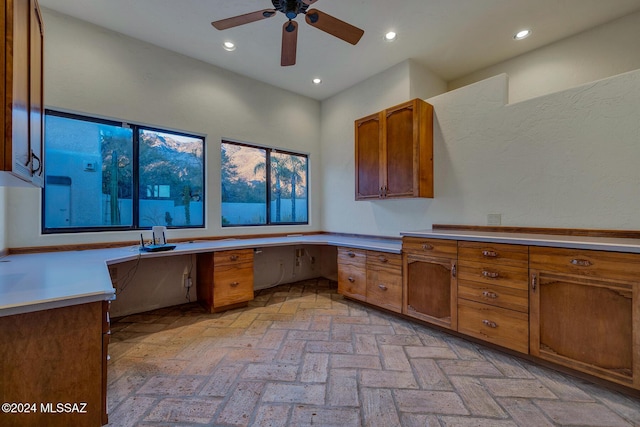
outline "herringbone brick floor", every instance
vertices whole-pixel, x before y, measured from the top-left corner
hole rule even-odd
[[[218,314],[208,314],[195,303],[126,317],[113,322],[108,371],[108,402],[110,426],[341,426],[535,426],[640,426],[640,401],[618,393],[438,331],[344,299],[337,294],[335,282],[317,279],[260,291],[249,307]]]

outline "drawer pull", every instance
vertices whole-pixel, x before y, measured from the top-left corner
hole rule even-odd
[[[388,289],[387,286],[386,286],[383,284],[379,284],[378,286],[381,290],[386,291]]]
[[[571,264],[576,265],[574,266],[587,267],[592,265],[592,264],[589,260],[583,259],[573,259],[572,261],[571,259]]]
[[[481,322],[486,326],[493,328],[497,328],[498,325],[494,322],[486,319]]]
[[[347,252],[347,255],[352,258],[356,257],[355,256],[355,253],[351,251]]]
[[[237,287],[239,284],[239,282],[235,281],[237,282],[234,282],[230,283],[230,286],[233,287]]]
[[[348,280],[350,283],[354,283],[355,281],[355,280],[351,275],[350,277],[349,275]]]
[[[423,250],[432,250],[434,249],[433,245],[429,244],[425,244],[427,243],[421,245],[421,246]]]
[[[493,272],[485,270],[483,270],[482,273],[483,276],[487,278],[497,278],[499,277],[499,273],[497,272]]]
[[[388,261],[388,259],[387,258],[383,256],[379,256],[378,258],[380,262],[385,263],[389,262]]]
[[[498,298],[498,295],[494,292],[487,291],[483,291],[481,295],[487,298],[496,299]]]
[[[232,255],[229,257],[231,261],[236,261],[238,258],[238,256],[236,255]]]
[[[482,253],[483,256],[486,257],[494,258],[498,256],[497,252],[492,250],[483,250]]]

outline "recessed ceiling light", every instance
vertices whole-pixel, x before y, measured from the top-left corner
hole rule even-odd
[[[390,42],[396,40],[397,36],[396,32],[390,31],[385,34],[385,40]]]
[[[322,83],[322,79],[318,78],[314,78],[312,81],[313,84],[318,85]]]
[[[227,51],[233,51],[236,49],[236,45],[232,42],[228,41],[225,41],[223,44],[223,48]]]
[[[521,30],[516,33],[513,38],[516,40],[521,40],[526,38],[531,35],[531,30],[527,29],[523,29],[525,30]]]

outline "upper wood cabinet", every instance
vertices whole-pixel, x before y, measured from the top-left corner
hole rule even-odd
[[[0,152],[0,170],[7,172],[11,175],[38,186],[42,186],[44,182],[43,115],[43,21],[37,0],[6,0],[0,16],[4,30],[0,53],[5,65],[2,69],[2,85],[0,85],[5,108],[4,113],[0,115],[0,124],[4,130]],[[0,179],[0,184],[12,183],[4,174]]]
[[[418,197],[433,198],[433,106],[419,99],[410,101],[360,119],[355,121],[355,168],[356,200]]]

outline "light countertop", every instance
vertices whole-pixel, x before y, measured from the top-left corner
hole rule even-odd
[[[151,258],[246,248],[295,245],[322,245],[343,246],[394,253],[401,253],[401,241],[384,238],[355,237],[327,234],[316,234],[312,235],[291,235],[282,237],[229,239],[178,243],[173,251],[161,252],[140,252],[137,245],[120,248],[10,255],[0,259],[0,316],[5,316],[78,304],[113,299],[115,296],[107,266],[140,258]]]
[[[429,229],[416,231],[401,232],[401,236],[443,239],[447,239],[471,241],[513,244],[579,249],[634,253],[640,253],[640,239],[580,236],[572,236],[545,234],[521,233],[457,230],[438,229],[434,230]]]

